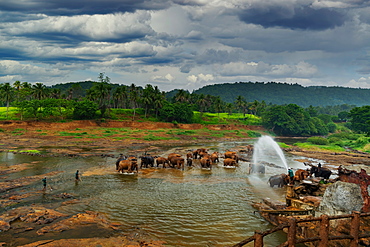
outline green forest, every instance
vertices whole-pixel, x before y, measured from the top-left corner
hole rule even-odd
[[[119,120],[160,121],[176,123],[229,124],[262,125],[270,132],[282,136],[325,136],[331,133],[350,131],[366,135],[370,134],[370,108],[367,104],[369,90],[334,87],[310,87],[306,88],[296,84],[292,85],[283,83],[246,83],[224,84],[207,86],[191,93],[186,90],[180,89],[169,92],[162,91],[156,86],[148,84],[143,88],[134,84],[128,85],[113,84],[105,73],[100,73],[96,82],[91,81],[59,84],[48,87],[41,83],[16,82],[0,84],[0,99],[4,109],[1,119],[60,121],[66,121],[76,119],[95,119],[101,121],[108,119]],[[306,99],[313,104],[304,104],[297,102]],[[320,98],[323,105],[318,105]],[[256,97],[248,96],[248,93]]]
[[[370,89],[336,87],[316,86],[304,87],[298,84],[279,83],[271,82],[263,83],[265,82],[237,82],[235,83],[229,83],[209,85],[194,91],[192,93],[201,94],[208,94],[214,96],[219,96],[224,102],[233,102],[235,98],[240,95],[249,101],[264,101],[268,104],[275,104],[280,105],[293,103],[303,107],[316,106],[330,106],[346,104],[351,105],[361,106],[370,104]]]

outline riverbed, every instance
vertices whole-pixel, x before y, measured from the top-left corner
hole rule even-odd
[[[194,161],[193,167],[187,167],[183,170],[168,168],[153,168],[141,169],[137,175],[118,174],[115,169],[115,162],[120,153],[136,153],[132,148],[118,148],[106,156],[50,157],[36,156],[4,152],[0,153],[1,164],[10,167],[19,164],[27,164],[27,169],[4,176],[0,176],[0,180],[9,180],[29,176],[37,176],[51,173],[56,174],[47,178],[47,190],[39,194],[42,189],[42,182],[39,180],[27,186],[14,189],[13,193],[23,194],[37,191],[36,195],[26,198],[11,208],[28,205],[42,205],[70,215],[87,211],[102,212],[110,221],[120,223],[122,232],[126,234],[132,232],[145,236],[145,238],[165,241],[167,246],[230,246],[254,234],[255,230],[265,231],[272,227],[253,209],[252,204],[266,197],[278,200],[284,200],[286,190],[279,188],[270,188],[266,182],[271,175],[286,173],[286,166],[271,154],[267,162],[274,162],[273,166],[266,166],[266,174],[249,174],[248,162],[242,160],[236,168],[223,168],[222,159],[209,170],[201,169],[198,160]],[[153,148],[153,155],[166,157],[170,153],[175,152],[183,155],[192,150],[202,147],[207,148],[211,152],[217,151],[223,154],[226,150],[241,151],[246,145],[255,143],[253,139],[243,142],[226,142]],[[11,235],[7,233],[0,233],[0,240],[12,246],[18,246],[44,239],[58,239],[61,235],[49,234],[39,236],[32,231],[22,234]],[[265,239],[266,246],[277,246],[286,239],[284,233],[278,233]],[[286,163],[293,168],[304,168],[303,164],[296,160],[302,157],[285,153]],[[71,195],[79,202],[71,204],[63,204],[61,200],[55,200],[56,196],[64,193]],[[101,233],[92,231],[86,232],[73,233],[73,238],[96,237],[106,237]],[[80,170],[82,181],[75,181],[75,171]],[[241,153],[246,160],[249,154]],[[135,155],[143,155],[142,150]],[[2,213],[10,208],[2,208]]]

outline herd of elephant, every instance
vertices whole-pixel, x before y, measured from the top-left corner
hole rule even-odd
[[[276,186],[278,187],[282,187],[285,185],[292,184],[304,180],[310,176],[314,175],[315,177],[319,177],[325,179],[329,179],[332,173],[333,172],[329,169],[321,166],[320,162],[318,166],[311,165],[310,164],[311,168],[306,170],[302,169],[300,169],[296,170],[293,177],[291,177],[287,174],[280,174],[272,176],[269,178],[268,182],[271,188],[272,187]],[[305,163],[305,165],[309,165],[307,164]]]
[[[116,162],[116,170],[121,173],[137,173],[139,169],[138,159],[140,159],[140,168],[158,167],[184,169],[185,165],[188,166],[193,166],[193,160],[198,158],[201,168],[212,169],[212,164],[218,163],[221,156],[219,152],[208,153],[208,150],[204,148],[200,148],[186,154],[184,159],[181,154],[173,153],[168,154],[169,157],[153,156],[146,154],[140,157],[120,155]],[[234,151],[226,151],[223,156],[223,165],[226,167],[232,167],[236,166],[239,162],[239,155]]]
[[[175,168],[184,170],[185,165],[190,167],[193,166],[193,160],[195,159],[199,160],[199,163],[202,168],[212,169],[212,164],[216,164],[220,162],[219,158],[223,157],[223,167],[236,167],[240,160],[247,161],[244,159],[239,157],[238,153],[234,151],[227,151],[222,155],[218,152],[208,153],[208,150],[204,148],[200,148],[187,153],[184,157],[180,154],[176,153],[170,153],[167,157],[153,156],[146,154],[141,157],[120,155],[116,162],[116,170],[121,173],[138,173],[139,169],[152,167]],[[294,183],[296,181],[301,181],[305,179],[309,176],[315,175],[315,177],[323,177],[324,179],[328,179],[332,172],[327,168],[321,167],[320,163],[318,167],[311,165],[311,169],[303,170],[305,169],[298,169],[295,173],[293,177],[291,177],[287,174],[280,174],[272,176],[268,179],[268,184],[272,187],[276,186],[281,187],[285,185]],[[263,163],[257,164],[250,163],[249,169],[249,173],[265,173],[265,166]],[[247,153],[251,155],[253,151],[253,146],[249,145],[245,151]],[[274,164],[267,163],[265,164],[270,166]],[[139,168],[138,160],[140,160],[140,166]]]

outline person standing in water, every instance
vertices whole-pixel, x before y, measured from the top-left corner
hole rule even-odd
[[[43,189],[45,192],[47,184],[47,180],[45,176],[42,180],[43,184]]]
[[[289,178],[290,180],[290,184],[292,184],[293,183],[294,173],[292,168],[289,168],[288,171]]]
[[[76,181],[81,181],[79,170],[77,170],[75,174],[75,181],[78,182]]]

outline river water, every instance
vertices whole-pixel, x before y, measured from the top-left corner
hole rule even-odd
[[[138,175],[130,175],[118,174],[115,170],[115,158],[95,156],[71,158],[63,157],[45,157],[6,153],[0,153],[0,160],[2,164],[14,165],[24,163],[30,163],[30,168],[20,172],[7,175],[7,179],[13,179],[18,177],[39,175],[54,171],[61,171],[58,175],[48,178],[48,183],[50,187],[45,194],[27,201],[21,205],[37,204],[54,205],[53,196],[62,193],[68,193],[79,199],[81,203],[62,206],[58,206],[57,210],[64,213],[74,214],[88,210],[105,213],[110,221],[122,223],[124,232],[137,231],[144,233],[148,239],[157,239],[166,241],[168,246],[229,246],[239,242],[253,235],[255,230],[263,231],[273,228],[255,210],[251,205],[255,202],[260,202],[262,198],[268,197],[278,200],[284,200],[286,190],[278,188],[270,188],[266,182],[271,175],[286,173],[286,169],[275,159],[276,166],[266,167],[266,174],[248,174],[248,163],[241,161],[238,168],[232,169],[222,168],[222,160],[210,170],[201,169],[197,160],[194,167],[186,167],[184,171],[173,169],[154,168],[142,169]],[[166,157],[167,153],[176,152],[184,155],[188,151],[201,147],[209,148],[210,152],[218,151],[222,154],[227,150],[239,150],[241,146],[254,143],[253,139],[248,142],[233,142],[206,144],[197,146],[165,147],[159,152],[152,154]],[[281,233],[276,233],[265,239],[266,246],[276,246],[285,240],[285,235]],[[288,165],[294,168],[302,168],[302,163],[295,161],[296,157],[285,154]],[[20,239],[14,238],[10,241],[15,245],[32,242],[42,239],[36,236],[31,239]],[[41,181],[26,187],[27,191],[41,190],[42,186]],[[82,173],[82,182],[75,183],[74,176],[77,169]],[[125,153],[130,149],[120,148],[113,153],[117,157],[119,153]],[[269,162],[274,161],[274,157],[268,157]],[[80,238],[88,235],[85,233],[80,233]],[[98,238],[100,233],[93,233]]]

